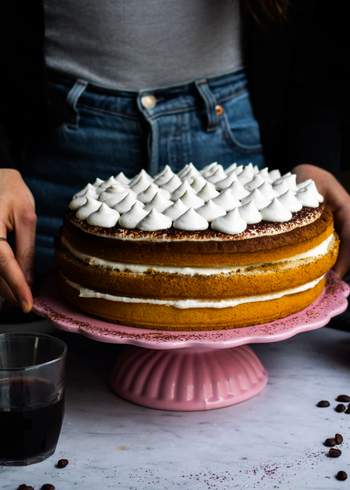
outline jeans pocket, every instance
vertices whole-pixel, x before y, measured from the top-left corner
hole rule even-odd
[[[224,135],[229,144],[230,144],[235,148],[247,153],[254,153],[262,149],[259,126],[255,118],[253,113],[248,91],[245,91],[234,97],[221,103],[224,111],[221,121]]]

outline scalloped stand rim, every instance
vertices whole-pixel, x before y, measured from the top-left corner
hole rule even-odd
[[[318,300],[301,312],[267,324],[229,330],[194,332],[165,332],[122,326],[90,317],[74,310],[61,299],[52,280],[46,283],[43,296],[35,299],[34,311],[40,315],[50,319],[57,327],[70,332],[79,333],[97,341],[122,344],[128,344],[118,358],[111,377],[111,387],[118,396],[134,403],[151,408],[166,410],[188,411],[216,409],[239,403],[256,395],[263,390],[267,382],[267,374],[259,359],[247,344],[280,341],[302,332],[309,331],[326,325],[332,317],[343,312],[346,308],[350,287],[333,273],[329,273],[325,291]]]

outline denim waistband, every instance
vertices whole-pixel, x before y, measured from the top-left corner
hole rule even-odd
[[[178,114],[193,110],[206,112],[206,127],[208,131],[215,130],[219,122],[219,117],[216,112],[217,105],[246,91],[247,85],[245,70],[241,69],[235,72],[217,77],[205,79],[201,79],[182,85],[150,91],[131,92],[106,89],[82,79],[76,79],[55,72],[49,71],[49,86],[53,90],[54,110],[59,113],[65,105],[65,112],[69,111],[73,126],[77,124],[78,113],[77,106],[102,113],[136,119],[142,114],[149,121],[154,120],[165,114]],[[151,95],[155,104],[146,106],[144,97]]]
[[[146,89],[138,92],[121,90],[115,90],[94,84],[90,82],[86,81],[86,88],[89,92],[97,94],[114,96],[117,97],[134,98],[140,95],[152,94],[156,96],[161,97],[184,95],[194,95],[196,91],[196,84],[204,83],[208,83],[209,87],[213,89],[218,89],[238,84],[240,82],[246,83],[246,73],[244,67],[234,72],[215,77],[203,78],[184,84],[172,86],[164,88],[154,89]],[[59,83],[64,85],[68,88],[77,81],[77,77],[72,77],[66,74],[49,69],[48,72],[48,78],[50,82]]]

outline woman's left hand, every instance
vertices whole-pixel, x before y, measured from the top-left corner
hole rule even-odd
[[[333,211],[335,223],[335,227],[339,235],[341,240],[339,257],[334,268],[335,272],[342,278],[350,268],[350,195],[333,174],[317,166],[309,164],[299,164],[292,170],[297,176],[297,181],[303,181],[310,178],[314,180],[319,192],[325,197],[325,201]]]

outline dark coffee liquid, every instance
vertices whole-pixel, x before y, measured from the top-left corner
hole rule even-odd
[[[19,380],[0,382],[0,461],[24,461],[54,450],[57,443],[63,419],[64,405],[64,399],[55,399],[55,393],[53,385],[39,379]],[[28,404],[33,405],[32,408],[26,408]]]

